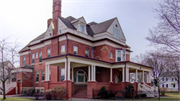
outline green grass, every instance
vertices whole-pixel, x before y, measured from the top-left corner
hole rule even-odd
[[[173,98],[180,98],[180,97],[179,93],[165,93],[165,96]]]
[[[159,98],[146,98],[144,99],[133,99],[136,100],[159,100]],[[180,99],[172,98],[160,98],[160,100],[169,100],[167,101],[172,100],[178,100]]]
[[[17,100],[15,101],[20,100],[22,101],[27,100],[31,100],[31,101],[35,99],[29,98],[7,98],[4,100]],[[1,98],[0,98],[1,101],[3,99]]]

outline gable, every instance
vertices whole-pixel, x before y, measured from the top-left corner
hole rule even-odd
[[[125,41],[126,41],[126,39],[123,32],[119,22],[117,18],[116,18],[110,26],[107,31],[108,32],[112,34],[113,37],[113,33],[114,29],[118,29],[120,32],[120,39],[121,39]],[[117,27],[116,28],[116,26],[117,26]]]
[[[50,24],[44,35],[44,37],[45,39],[50,37],[50,33],[51,35],[52,36],[53,36],[52,25],[53,24]],[[51,21],[51,23],[52,23],[52,22]]]

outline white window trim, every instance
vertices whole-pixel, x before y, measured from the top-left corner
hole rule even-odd
[[[75,78],[75,75],[77,73],[76,77],[76,81],[73,82],[80,84],[84,84],[88,82],[85,82],[85,76],[87,76],[87,75],[85,71],[81,69],[80,69],[77,71],[76,72],[74,75]],[[83,76],[84,74],[84,82],[78,82],[78,71],[83,71],[84,72]],[[87,78],[88,78],[89,77],[87,77]],[[74,79],[74,78],[73,78],[73,79]]]
[[[74,54],[75,48],[76,47],[77,47],[77,54],[74,55],[77,55],[78,55],[78,46],[76,46],[74,44],[73,49],[73,54]]]

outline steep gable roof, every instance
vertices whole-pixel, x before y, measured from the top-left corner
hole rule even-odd
[[[94,33],[94,34],[103,33],[101,32],[106,32],[110,26],[116,18],[114,18],[100,23],[98,24],[94,24],[90,26],[92,30]]]
[[[69,28],[76,30],[76,29],[71,23],[71,22],[73,18],[73,16],[72,18],[71,16],[67,18],[59,17],[64,24]],[[69,19],[70,17],[70,21]],[[75,20],[75,19],[74,18],[74,20]]]

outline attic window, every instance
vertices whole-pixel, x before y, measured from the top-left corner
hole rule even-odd
[[[118,28],[118,25],[116,23],[115,27]]]
[[[84,32],[84,26],[82,24],[80,27],[80,31],[83,32]]]

